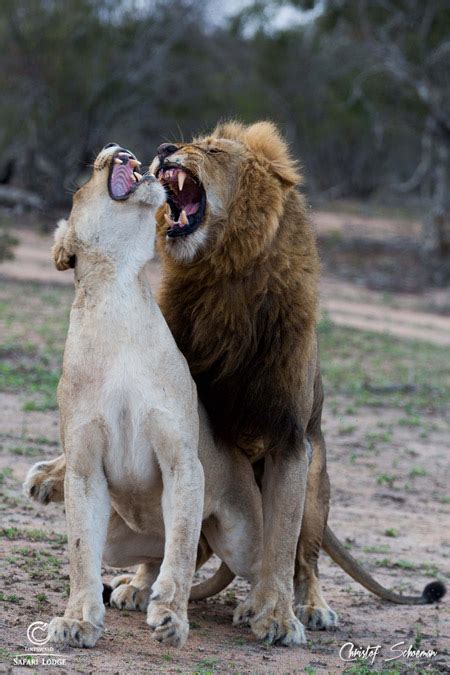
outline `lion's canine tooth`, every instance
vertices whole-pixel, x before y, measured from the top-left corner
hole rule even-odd
[[[140,162],[137,160],[132,158],[132,159],[129,160],[129,164],[130,164],[132,168],[136,168],[140,166],[141,166],[141,162]]]
[[[142,178],[142,174],[138,173],[139,172],[133,171],[134,175],[139,182]]]
[[[183,186],[186,178],[186,174],[185,172],[180,170],[178,173],[177,177],[178,179],[178,183],[179,191],[181,191],[183,190]]]
[[[116,164],[120,164],[119,165],[123,164],[123,161],[117,157],[114,159],[114,163]]]
[[[165,219],[167,224],[172,227],[173,226],[176,224],[169,215],[165,214],[164,213],[164,217]]]
[[[181,211],[180,218],[180,223],[183,225],[187,225],[189,222],[187,215],[185,210],[184,209]]]

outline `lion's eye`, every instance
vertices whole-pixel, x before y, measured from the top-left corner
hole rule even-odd
[[[216,148],[208,148],[207,152],[211,154],[219,153],[223,152],[223,150]]]

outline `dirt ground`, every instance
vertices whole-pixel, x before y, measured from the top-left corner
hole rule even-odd
[[[39,507],[25,500],[20,487],[29,467],[39,459],[55,457],[60,451],[57,412],[51,399],[55,380],[46,380],[40,366],[57,371],[71,296],[72,274],[53,271],[49,259],[49,238],[23,231],[14,261],[0,265],[1,355],[6,361],[0,395],[0,486],[2,490],[2,616],[0,652],[4,672],[131,673],[161,672],[288,673],[450,672],[450,607],[448,597],[439,605],[420,607],[395,606],[381,601],[358,586],[323,553],[320,568],[325,597],[341,619],[338,629],[329,633],[307,631],[308,645],[290,650],[258,643],[247,628],[231,626],[233,607],[247,593],[247,584],[240,579],[217,597],[190,607],[191,632],[183,651],[162,647],[150,638],[143,614],[107,609],[105,633],[93,650],[55,649],[50,658],[31,651],[26,629],[34,621],[46,622],[64,612],[68,589],[68,570],[63,505]],[[450,367],[450,318],[436,312],[440,304],[449,302],[439,291],[416,295],[377,293],[325,274],[322,285],[322,354],[327,398],[324,415],[332,493],[330,526],[383,585],[405,593],[420,592],[425,584],[437,578],[450,582],[450,485],[448,388]],[[376,657],[344,662],[339,653],[349,641],[359,648],[381,645]],[[436,655],[386,661],[411,645],[412,650],[436,651]],[[154,288],[158,285],[159,265],[154,262],[148,271]],[[200,572],[200,578],[209,574],[216,561]],[[120,572],[105,568],[105,580]],[[370,360],[370,368],[360,373],[361,363]],[[29,666],[13,665],[27,656]],[[35,398],[48,389],[47,399]]]

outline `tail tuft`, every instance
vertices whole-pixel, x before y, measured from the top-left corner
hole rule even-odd
[[[444,597],[447,591],[446,587],[444,583],[440,581],[434,581],[426,585],[422,593],[422,597],[427,604],[433,603],[438,601]]]

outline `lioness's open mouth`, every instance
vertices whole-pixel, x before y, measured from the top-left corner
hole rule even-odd
[[[157,172],[157,178],[165,187],[167,194],[167,204],[169,204],[171,215],[165,214],[165,218],[168,225],[167,236],[171,238],[186,236],[192,233],[198,228],[202,221],[205,213],[206,199],[205,191],[201,183],[184,167],[165,163]]]
[[[120,148],[114,155],[111,162],[108,181],[108,189],[111,198],[115,200],[125,200],[135,191],[143,177],[136,169],[142,164],[135,158],[133,154]]]

